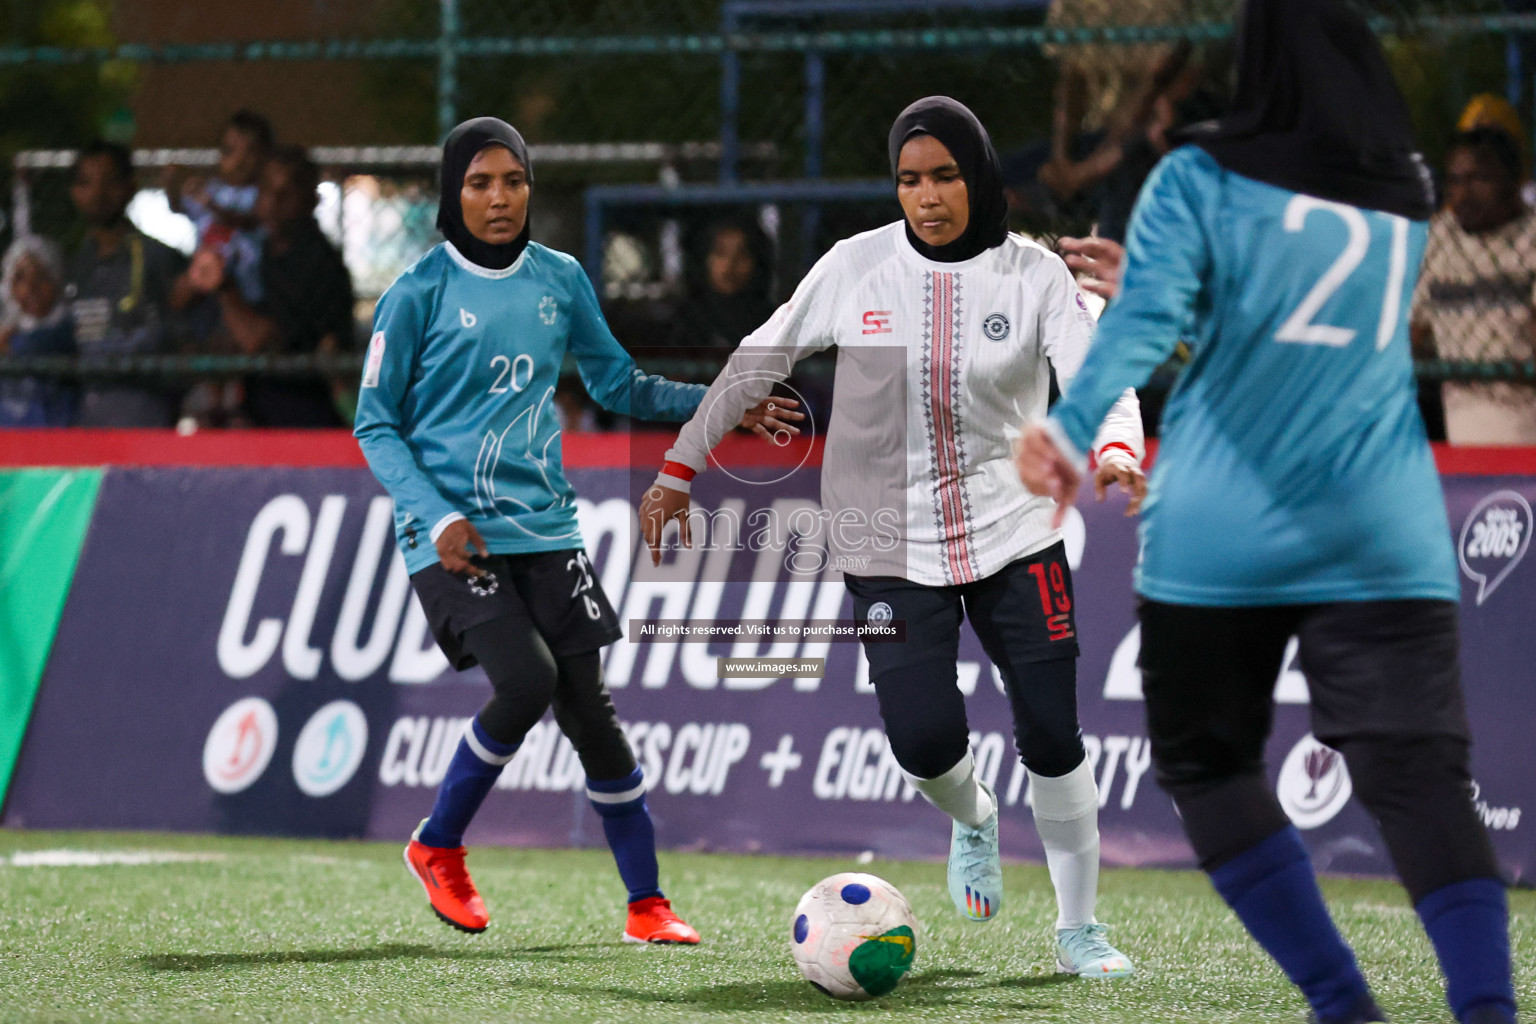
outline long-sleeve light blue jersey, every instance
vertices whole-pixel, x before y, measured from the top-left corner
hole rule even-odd
[[[1425,224],[1291,192],[1228,172],[1202,150],[1191,145],[1166,156],[1148,179],[1133,214],[1121,291],[1102,318],[1088,357],[1051,415],[1079,450],[1088,450],[1102,416],[1126,386],[1142,386],[1182,336],[1193,338],[1193,355],[1165,405],[1158,455],[1142,517],[1136,589],[1151,600],[1187,605],[1240,606],[1406,598],[1457,599],[1456,570],[1441,487],[1415,399],[1406,316],[1426,240]]]
[[[470,520],[495,555],[580,547],[573,490],[563,473],[555,391],[566,353],[572,354],[588,393],[608,410],[640,418],[679,421],[691,417],[707,388],[644,375],[609,331],[588,278],[574,258],[531,242],[511,267],[497,271],[476,266],[445,242],[430,250],[393,283],[378,303],[359,396],[355,432],[372,471],[395,500],[396,537],[411,573],[437,561],[432,528],[457,513]]]

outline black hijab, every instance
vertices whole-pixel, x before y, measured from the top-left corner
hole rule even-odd
[[[1196,143],[1229,171],[1292,191],[1422,220],[1433,214],[1432,185],[1415,143],[1409,113],[1376,37],[1363,18],[1340,0],[1246,0],[1239,30],[1237,91],[1227,117],[1190,128],[1179,140]]]
[[[971,258],[1003,242],[1007,234],[1007,207],[998,157],[986,130],[972,112],[962,104],[948,97],[934,96],[916,101],[899,114],[890,132],[888,146],[892,175],[897,175],[900,150],[914,135],[930,135],[944,145],[954,157],[967,187],[970,220],[961,236],[946,245],[935,247],[921,241],[913,232],[909,223],[905,227],[907,240],[917,252],[929,259],[941,262],[957,262]]]
[[[516,261],[528,243],[531,217],[527,218],[520,234],[510,243],[493,244],[482,241],[471,234],[464,222],[460,194],[469,165],[480,151],[491,145],[504,145],[522,165],[530,183],[534,180],[525,142],[514,127],[494,117],[479,117],[461,123],[449,135],[444,144],[440,175],[440,201],[436,224],[443,235],[459,252],[472,262],[488,269],[504,269]]]

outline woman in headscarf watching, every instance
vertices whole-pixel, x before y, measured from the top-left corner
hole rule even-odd
[[[0,356],[71,356],[77,353],[73,331],[63,299],[64,279],[61,253],[54,243],[37,235],[19,236],[6,251],[3,262],[3,300],[0,304]],[[0,427],[68,426],[74,416],[75,392],[56,381],[30,377],[0,379]]]
[[[1408,113],[1374,33],[1342,0],[1248,0],[1241,25],[1238,90],[1229,116],[1199,127],[1152,172],[1133,214],[1120,288],[1103,317],[1089,359],[1046,421],[1028,428],[1017,465],[1030,490],[1072,502],[1097,418],[1126,386],[1142,384],[1182,337],[1192,337],[1193,356],[1168,401],[1158,461],[1145,511],[1137,570],[1143,687],[1157,780],[1171,794],[1201,867],[1244,925],[1301,990],[1321,1024],[1362,1024],[1386,1020],[1323,901],[1298,827],[1323,825],[1353,793],[1370,813],[1439,958],[1451,1008],[1460,1024],[1514,1024],[1505,886],[1475,805],[1457,653],[1459,583],[1443,492],[1415,400],[1407,314],[1433,208],[1429,178],[1415,147]],[[1264,763],[1275,685],[1295,636],[1310,695],[1311,729],[1282,770],[1278,794]]]
[[[444,142],[438,226],[446,239],[406,270],[379,300],[361,384],[355,433],[374,473],[394,499],[397,541],[437,641],[455,669],[481,664],[494,693],[469,726],[443,778],[431,814],[412,835],[405,859],[441,920],[465,932],[484,931],[489,915],[465,868],[464,831],[529,729],[553,706],[556,722],[573,744],[586,773],[588,793],[629,893],[625,941],[693,944],[700,936],[674,913],[659,886],[654,831],[645,802],[646,785],[601,678],[600,649],[621,637],[616,615],[583,548],[572,488],[563,474],[554,392],[567,354],[574,358],[585,386],[596,401],[614,412],[643,419],[681,420],[694,412],[705,389],[643,374],[608,330],[591,284],[574,258],[530,241],[529,199],[534,174],[523,138],[507,123],[486,116],[460,124]],[[745,410],[739,423],[762,432],[792,428],[796,412]]]
[[[1061,259],[1008,230],[998,157],[984,128],[968,108],[948,97],[928,97],[904,109],[890,131],[887,152],[904,219],[839,243],[815,265],[786,305],[741,343],[695,415],[683,428],[641,510],[642,529],[656,559],[664,525],[677,519],[687,545],[690,482],[734,421],[804,356],[837,345],[837,366],[821,478],[828,552],[852,593],[857,622],[906,624],[904,640],[865,642],[870,674],[894,756],[918,791],[953,820],[947,884],[958,913],[972,922],[994,921],[1002,903],[997,794],[975,773],[957,667],[961,619],[968,618],[1004,682],[1058,906],[1054,946],[1059,969],[1100,980],[1132,975],[1132,963],[1109,943],[1095,912],[1099,856],[1098,795],[1077,719],[1075,666],[1078,652],[1068,558],[1050,501],[1028,495],[1010,466],[1010,439],[1027,419],[1044,414],[1051,371],[1070,382],[1088,347],[1094,321]],[[1127,391],[1104,421],[1096,442],[1100,488],[1115,481],[1139,493],[1143,442],[1136,398]]]

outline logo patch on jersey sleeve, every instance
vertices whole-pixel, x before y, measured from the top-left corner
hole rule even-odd
[[[386,344],[385,333],[380,330],[372,336],[369,346],[365,369],[361,384],[361,388],[373,388],[378,386],[382,364],[384,357]]]
[[[1075,300],[1077,308],[1077,317],[1079,321],[1087,325],[1092,326],[1096,324],[1096,319],[1090,309],[1081,291],[1075,289]]]

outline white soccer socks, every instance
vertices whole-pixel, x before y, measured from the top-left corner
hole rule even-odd
[[[1029,778],[1034,820],[1043,846],[1058,905],[1057,929],[1074,929],[1094,922],[1099,867],[1100,845],[1097,822],[1098,794],[1092,768],[1086,758],[1078,767],[1064,776],[1048,778],[1029,772]]]
[[[997,808],[993,797],[975,776],[973,755],[968,749],[963,758],[940,776],[924,780],[908,773],[907,777],[928,802],[954,819],[972,829],[977,828],[987,821]]]

